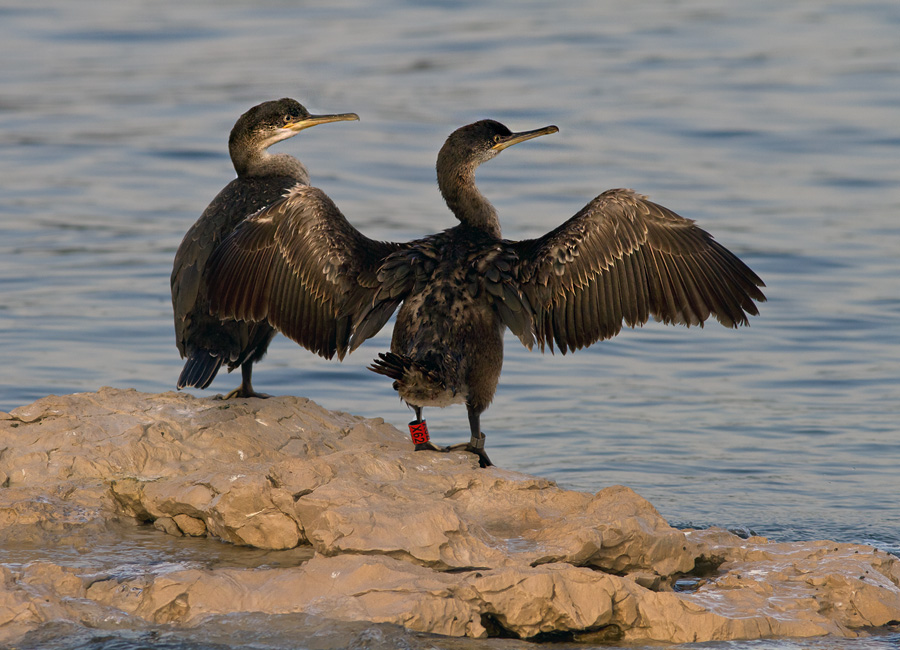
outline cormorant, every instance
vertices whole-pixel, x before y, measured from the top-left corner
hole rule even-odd
[[[489,465],[479,419],[493,398],[502,365],[503,333],[507,327],[530,349],[534,344],[567,353],[618,334],[622,327],[644,324],[651,316],[667,324],[700,325],[711,316],[729,328],[748,323],[748,314],[759,314],[754,301],[764,301],[763,282],[751,269],[692,222],[632,191],[620,188],[603,192],[569,220],[540,238],[517,241],[502,240],[497,212],[475,186],[475,168],[513,144],[558,131],[556,126],[516,134],[494,120],[483,120],[454,131],[437,155],[438,189],[460,224],[437,234],[400,245],[370,241],[350,225],[328,197],[315,188],[297,186],[282,200],[243,222],[219,248],[210,263],[210,282],[214,289],[213,310],[228,317],[267,320],[292,339],[313,350],[352,350],[380,329],[401,302],[389,353],[381,354],[370,369],[394,379],[394,387],[417,414],[409,429],[417,449],[445,450],[430,443],[421,413],[423,407],[466,403],[470,428],[470,442],[455,447],[477,454],[482,467]]]
[[[213,380],[222,364],[226,363],[230,371],[241,365],[242,384],[225,397],[268,397],[254,391],[251,383],[252,365],[263,357],[276,332],[268,322],[223,320],[209,314],[209,289],[204,276],[207,262],[214,249],[246,217],[280,199],[295,185],[309,185],[309,173],[301,162],[287,153],[271,154],[266,150],[272,145],[296,135],[303,129],[328,122],[359,119],[357,114],[311,115],[304,106],[289,97],[254,106],[237,120],[230,134],[229,151],[237,176],[213,200],[185,236],[176,253],[170,282],[173,302],[176,343],[182,358],[188,357],[177,383],[178,389],[190,386],[205,389]]]

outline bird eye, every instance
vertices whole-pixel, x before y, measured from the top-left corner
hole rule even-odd
[[[501,135],[498,134],[493,137],[493,141],[498,144],[502,141],[502,139]]]
[[[291,115],[290,114],[286,114],[285,116],[284,114],[283,120],[285,124],[290,123],[293,119]]]

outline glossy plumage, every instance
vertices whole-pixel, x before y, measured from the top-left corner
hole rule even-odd
[[[665,323],[700,325],[711,316],[729,328],[748,323],[747,316],[759,313],[753,301],[764,301],[761,280],[745,264],[693,223],[627,189],[611,190],[598,196],[576,215],[543,237],[515,242],[502,239],[497,212],[475,186],[475,168],[510,145],[557,131],[556,126],[515,134],[499,123],[488,119],[458,129],[447,140],[437,157],[439,191],[461,224],[429,237],[401,244],[376,242],[361,235],[324,194],[314,188],[295,187],[286,198],[242,223],[216,252],[211,267],[215,312],[237,318],[264,319],[302,345],[321,354],[343,354],[377,332],[400,305],[389,353],[379,355],[371,369],[394,379],[394,386],[420,419],[422,407],[466,403],[472,439],[460,447],[479,455],[482,466],[489,465],[479,421],[494,395],[502,363],[504,329],[508,328],[528,347],[555,348],[565,353],[618,334],[623,325],[638,326],[653,317]]]
[[[209,313],[210,296],[205,274],[209,257],[221,241],[243,220],[260,209],[277,202],[295,185],[309,185],[308,171],[299,160],[286,154],[270,154],[267,150],[272,144],[291,137],[310,126],[333,121],[359,119],[355,114],[313,116],[295,100],[285,98],[263,103],[250,109],[238,119],[230,134],[229,150],[237,175],[213,200],[185,236],[176,254],[171,279],[171,286],[177,347],[182,357],[188,358],[177,383],[178,389],[190,386],[208,388],[223,363],[231,370],[240,365],[242,372],[242,384],[227,397],[265,396],[254,391],[251,384],[252,364],[263,357],[276,331],[263,319],[245,321],[223,320]]]

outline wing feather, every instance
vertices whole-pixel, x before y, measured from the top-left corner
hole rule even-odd
[[[712,316],[728,328],[748,324],[748,315],[759,314],[754,301],[765,302],[761,279],[732,253],[692,222],[627,189],[605,191],[566,223],[542,237],[508,244],[519,258],[515,271],[521,289],[534,312],[535,335],[542,348],[555,345],[564,353],[616,335],[624,325],[633,326],[644,324],[651,316],[668,324],[701,325]]]
[[[213,252],[207,270],[211,312],[222,318],[257,321],[267,320],[271,325],[299,344],[326,358],[343,357],[349,349],[355,328],[364,322],[373,308],[379,284],[373,280],[381,263],[392,253],[402,249],[404,245],[376,241],[366,237],[350,224],[327,195],[317,188],[297,184],[281,199],[247,218]],[[391,315],[382,307],[377,314],[382,326]],[[378,330],[371,326],[365,328],[368,337]]]

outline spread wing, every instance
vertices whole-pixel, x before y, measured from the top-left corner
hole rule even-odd
[[[246,217],[267,205],[280,199],[297,180],[285,177],[267,177],[263,178],[239,178],[232,181],[216,196],[185,235],[176,253],[170,281],[177,346],[182,356],[188,356],[196,346],[229,355],[233,361],[248,342],[249,329],[247,324],[223,323],[209,313],[208,292],[204,274],[209,258],[220,243]]]
[[[373,297],[378,290],[377,270],[384,258],[403,247],[399,244],[380,242],[367,238],[349,223],[329,197],[319,189],[297,184],[280,200],[247,218],[213,253],[207,271],[211,311],[219,317],[268,322],[297,343],[326,358],[336,355],[342,359],[349,347],[354,328],[366,320],[368,336],[374,335],[389,318],[397,303],[382,304],[377,314],[372,314]]]
[[[702,325],[711,315],[728,328],[748,324],[748,314],[759,314],[754,301],[765,302],[762,280],[744,263],[692,222],[630,190],[620,189],[604,192],[564,224],[542,237],[511,244],[520,256],[518,274],[520,285],[534,310],[536,336],[540,345],[556,346],[564,353],[616,335],[624,323],[632,327],[647,322],[650,316],[667,324]]]

